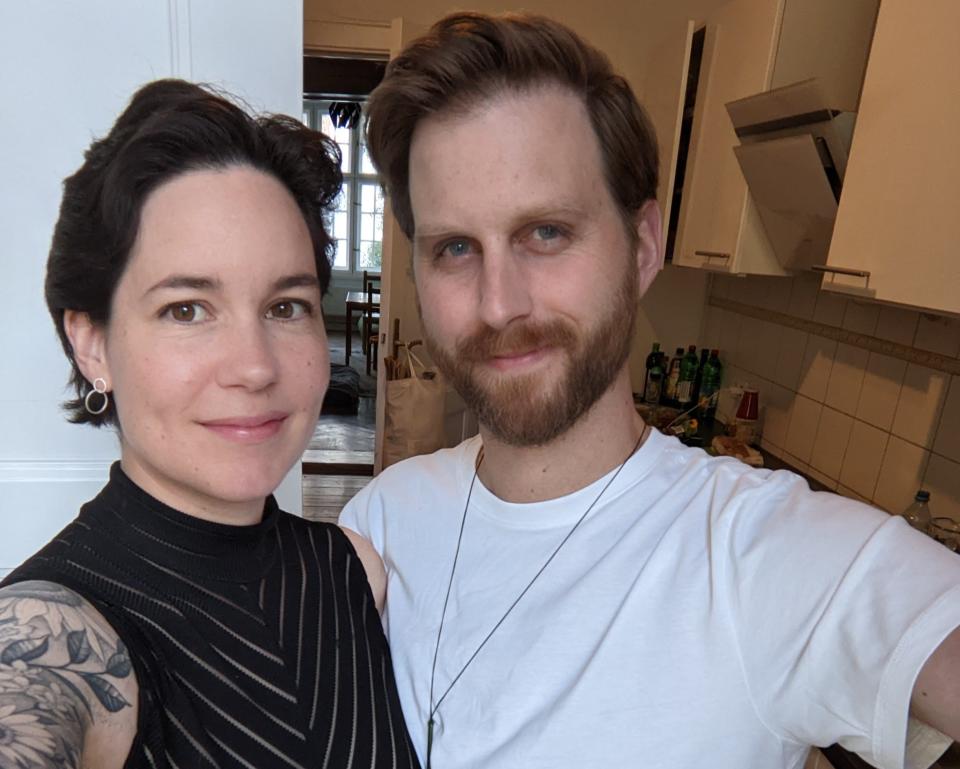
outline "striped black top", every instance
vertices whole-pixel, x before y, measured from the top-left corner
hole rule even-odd
[[[49,544],[3,581],[44,580],[62,584],[86,598],[106,617],[130,652],[139,685],[139,729],[124,769],[191,767],[312,769],[322,767],[407,768],[417,766],[402,717],[388,649],[362,565],[344,534],[334,525],[307,521],[279,510],[271,496],[262,523],[241,528],[203,521],[165,506],[134,485],[116,463],[104,490]]]

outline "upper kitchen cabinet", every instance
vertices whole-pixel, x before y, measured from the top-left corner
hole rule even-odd
[[[822,288],[945,313],[960,314],[960,261],[956,257],[960,236],[960,110],[960,3],[955,0],[927,0],[919,5],[909,0],[882,0],[842,194]]]
[[[674,264],[737,274],[789,275],[778,261],[748,191],[734,148],[740,144],[726,108],[726,103],[802,80],[816,78],[836,110],[856,110],[879,0],[730,0],[705,19],[703,49],[692,112],[692,124],[686,162],[675,186],[674,205],[679,213],[671,258]]]

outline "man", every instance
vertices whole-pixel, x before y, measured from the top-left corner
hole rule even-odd
[[[656,147],[650,125],[625,82],[613,74],[604,56],[557,23],[539,17],[458,15],[446,18],[394,60],[369,105],[368,141],[399,222],[412,242],[415,279],[426,338],[435,361],[479,417],[481,435],[451,450],[392,466],[354,499],[340,521],[372,540],[388,568],[387,625],[405,716],[423,763],[437,767],[724,767],[801,767],[810,746],[839,742],[881,767],[928,765],[947,745],[944,733],[960,738],[960,559],[888,515],[835,495],[815,494],[794,474],[755,471],[731,459],[715,459],[646,428],[635,412],[626,362],[637,304],[659,267],[661,224],[656,202]]]

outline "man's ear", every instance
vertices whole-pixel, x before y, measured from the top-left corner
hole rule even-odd
[[[91,383],[99,377],[106,381],[108,390],[112,388],[110,373],[106,353],[106,330],[104,326],[93,322],[88,313],[71,310],[66,310],[64,314],[64,328],[71,345],[76,363],[84,377]]]
[[[662,248],[662,217],[657,201],[652,199],[646,201],[635,216],[635,222],[637,239],[636,254],[640,295],[644,295],[662,266],[663,253]]]

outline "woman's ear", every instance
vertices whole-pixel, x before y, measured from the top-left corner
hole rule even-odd
[[[88,313],[71,310],[65,310],[64,315],[64,329],[72,348],[75,362],[83,375],[91,384],[97,378],[105,379],[108,391],[112,387],[110,374],[106,353],[106,331],[104,326],[93,322]]]

